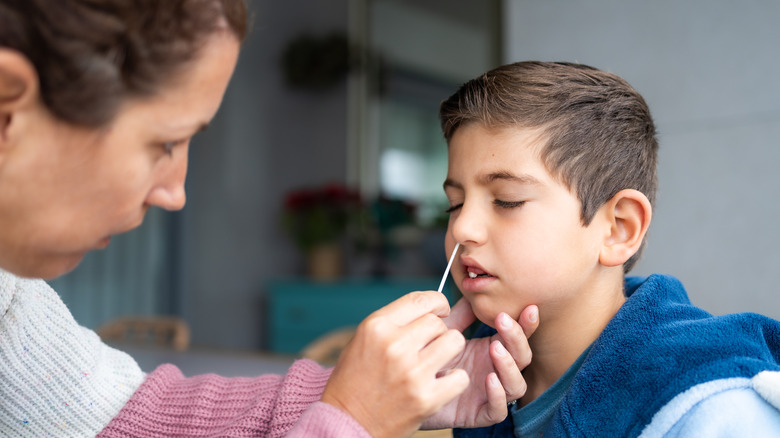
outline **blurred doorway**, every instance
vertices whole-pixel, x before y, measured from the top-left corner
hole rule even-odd
[[[497,0],[353,0],[350,5],[350,32],[354,45],[361,48],[359,68],[352,76],[350,84],[350,179],[369,198],[379,194],[407,200],[417,205],[418,219],[422,225],[432,224],[447,205],[441,186],[446,176],[447,152],[438,121],[438,105],[464,82],[498,65],[501,59],[501,2]]]

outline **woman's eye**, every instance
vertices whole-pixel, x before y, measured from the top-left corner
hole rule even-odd
[[[526,202],[524,201],[505,201],[497,199],[493,201],[494,205],[498,206],[498,207],[506,209],[510,209],[518,207],[524,204]]]
[[[182,144],[186,142],[186,140],[181,139],[179,140],[171,141],[162,143],[163,148],[166,154],[171,155],[174,147],[180,144]]]
[[[449,214],[461,208],[463,204],[464,203],[462,203],[455,205],[451,206],[445,210],[445,213]]]

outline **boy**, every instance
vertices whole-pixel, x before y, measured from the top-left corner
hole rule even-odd
[[[641,254],[656,192],[657,145],[653,121],[644,99],[620,77],[587,66],[565,63],[524,62],[499,67],[467,83],[441,105],[440,119],[449,150],[448,174],[444,187],[451,208],[446,250],[449,255],[458,241],[462,248],[451,273],[479,319],[491,324],[502,311],[515,319],[526,305],[537,304],[541,323],[529,341],[534,358],[522,372],[529,388],[504,422],[489,428],[456,431],[455,436],[744,436],[780,436],[780,364],[780,323],[753,313],[715,317],[691,305],[681,284],[673,277],[658,275],[642,278],[625,277]],[[477,336],[494,332],[483,326]]]

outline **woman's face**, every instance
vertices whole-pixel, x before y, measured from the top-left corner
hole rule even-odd
[[[178,77],[154,97],[126,102],[110,126],[97,130],[76,127],[59,122],[39,103],[33,108],[14,117],[8,130],[17,140],[0,153],[0,267],[22,276],[52,278],[72,270],[89,250],[106,248],[112,236],[139,227],[150,205],[178,211],[185,203],[184,183],[186,174],[189,143],[192,136],[207,125],[217,112],[238,57],[239,41],[226,31],[212,36],[198,58]]]

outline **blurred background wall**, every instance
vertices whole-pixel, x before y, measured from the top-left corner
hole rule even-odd
[[[448,0],[255,0],[250,2],[256,19],[221,109],[209,130],[194,139],[191,151],[187,207],[180,213],[152,212],[142,228],[114,239],[109,250],[89,255],[76,271],[52,283],[81,323],[91,328],[124,313],[171,313],[183,316],[191,325],[193,344],[257,349],[267,347],[267,290],[271,280],[304,276],[305,258],[279,224],[286,195],[299,188],[338,183],[356,189],[367,201],[381,195],[414,203],[418,231],[396,239],[401,249],[385,268],[386,276],[439,275],[444,259],[437,220],[444,198],[440,187],[446,172],[446,149],[438,131],[435,106],[464,81],[498,64],[528,59],[576,61],[621,74],[645,96],[657,122],[660,144],[660,191],[646,252],[635,273],[665,272],[679,276],[687,286],[694,303],[712,312],[755,311],[780,319],[775,281],[780,260],[777,204],[780,120],[780,62],[775,46],[780,41],[779,4],[771,0],[618,1]],[[334,36],[347,38],[351,49],[346,69],[323,87],[291,82],[283,60],[295,41],[323,42]],[[349,252],[346,276],[370,275],[369,255]],[[341,55],[336,48],[329,60]]]

